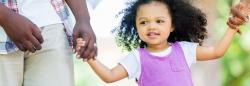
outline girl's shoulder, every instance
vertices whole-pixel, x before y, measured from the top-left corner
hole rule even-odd
[[[187,63],[189,67],[193,64],[196,63],[196,49],[199,44],[199,43],[184,41],[180,41],[176,42],[179,43],[181,47],[185,57]]]
[[[139,55],[140,57],[139,52],[140,48],[136,48],[138,49],[134,49],[130,51],[126,57],[127,58],[131,58],[135,59],[136,57],[136,60],[139,60]]]

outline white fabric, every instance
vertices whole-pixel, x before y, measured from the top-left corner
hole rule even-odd
[[[19,13],[24,16],[31,20],[31,21],[39,27],[41,27],[49,25],[58,23],[62,23],[60,18],[57,14],[50,2],[52,0],[17,0],[18,5]]]
[[[128,73],[128,77],[129,79],[134,78],[139,79],[141,72],[140,60],[139,53],[138,49],[136,50],[134,50],[130,53],[123,59],[121,60],[119,64],[120,64],[125,68]],[[179,43],[181,46],[185,56],[186,60],[187,63],[190,68],[191,64],[197,63],[196,62],[196,48],[198,44],[199,43],[194,43],[182,41],[183,42],[179,42]],[[161,52],[157,53],[151,53],[152,55],[159,56],[165,56],[169,54],[172,48],[171,45],[169,48]]]

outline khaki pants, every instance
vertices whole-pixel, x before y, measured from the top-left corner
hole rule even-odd
[[[4,54],[0,54],[0,86],[74,86],[73,64],[72,57],[73,54],[71,49],[68,43],[67,38],[63,29],[64,28],[62,24],[53,24],[55,25],[51,25],[41,28],[43,37],[44,38],[44,42],[42,45],[42,49],[34,53],[17,51],[17,52],[5,55]]]

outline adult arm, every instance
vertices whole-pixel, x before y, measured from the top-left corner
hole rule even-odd
[[[66,0],[66,1],[68,5],[72,11],[75,17],[76,21],[76,23],[74,27],[73,34],[73,44],[74,50],[76,47],[76,39],[80,37],[81,38],[83,38],[86,43],[86,45],[82,47],[79,53],[80,53],[80,57],[83,58],[87,59],[94,58],[96,56],[97,52],[97,48],[95,42],[96,44],[96,38],[94,33],[90,24],[90,17],[88,12],[87,5],[85,0]]]

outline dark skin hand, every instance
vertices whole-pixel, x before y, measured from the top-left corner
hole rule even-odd
[[[39,50],[42,48],[41,45],[43,42],[44,41],[40,31],[39,28],[28,19],[25,17],[14,12],[1,4],[0,8],[1,14],[0,20],[0,24],[4,29],[4,30],[6,33],[19,49],[20,50],[26,52],[24,51],[29,51],[33,53],[37,50]]]
[[[73,46],[76,51],[76,39],[79,38],[83,38],[83,39],[86,43],[84,47],[83,45],[79,52],[80,58],[83,58],[85,61],[86,59],[88,60],[95,57],[97,54],[97,48],[98,47],[94,46],[96,42],[96,37],[94,33],[90,24],[90,18],[87,7],[86,0],[65,0],[68,5],[72,11],[75,17],[76,23],[74,27],[73,34]]]
[[[97,54],[97,47],[93,45],[96,43],[96,38],[93,31],[91,26],[90,23],[85,21],[84,23],[79,22],[77,23],[76,24],[74,28],[73,35],[73,45],[75,50],[76,48],[76,43],[77,45],[76,40],[78,38],[83,38],[83,39],[86,43],[86,45],[81,47],[81,50],[80,48],[79,53],[81,58],[89,60],[89,59],[94,58]]]

